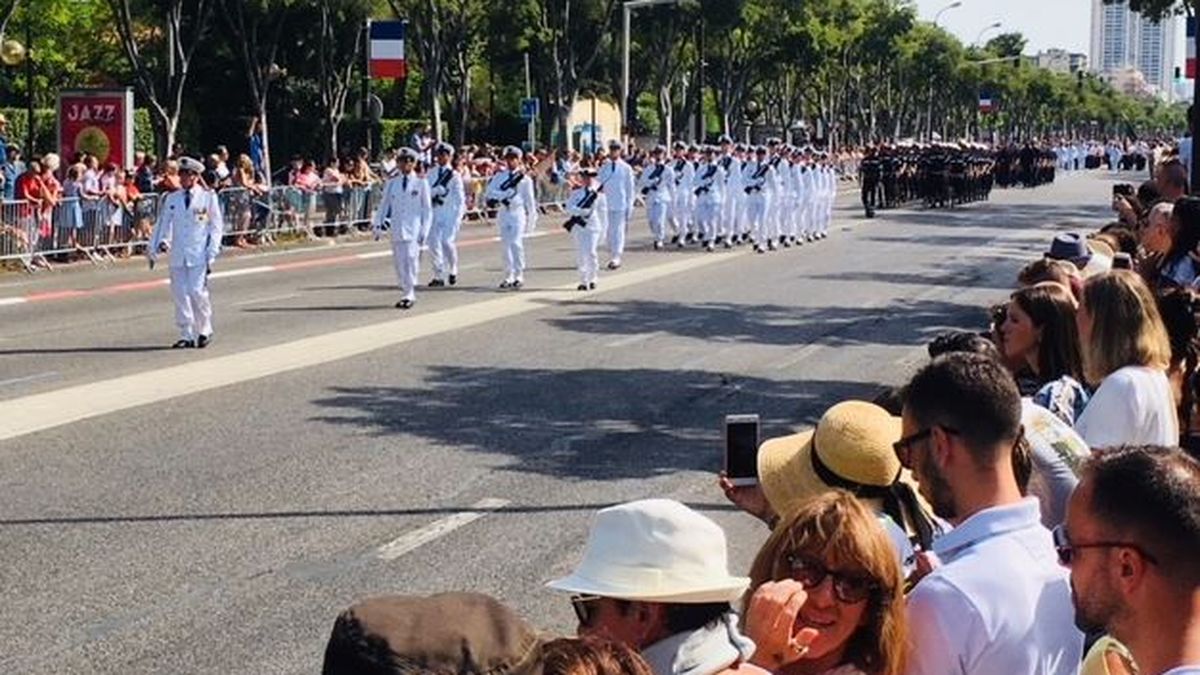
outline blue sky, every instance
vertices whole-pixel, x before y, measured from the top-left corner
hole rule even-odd
[[[939,24],[954,33],[967,44],[973,42],[983,28],[997,21],[1002,22],[1004,32],[1019,31],[1030,41],[1026,52],[1032,53],[1049,48],[1057,47],[1087,54],[1089,49],[1091,0],[962,0],[962,7],[946,11],[942,14]],[[938,11],[953,0],[914,0],[922,19],[931,20]],[[985,35],[984,40],[1000,32],[993,29]]]

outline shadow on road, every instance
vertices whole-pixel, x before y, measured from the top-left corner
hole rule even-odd
[[[329,396],[314,403],[331,411],[315,420],[364,430],[380,437],[397,437],[397,449],[403,449],[403,436],[417,436],[447,447],[510,457],[512,461],[503,470],[586,480],[603,480],[650,477],[685,470],[717,471],[722,457],[721,427],[724,414],[757,413],[762,416],[764,437],[787,433],[815,418],[834,402],[850,398],[874,398],[883,386],[858,382],[773,380],[692,370],[606,369],[559,370],[441,366],[431,369],[422,388],[335,386]]]

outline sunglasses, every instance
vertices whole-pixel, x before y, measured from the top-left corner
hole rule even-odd
[[[590,625],[595,616],[591,607],[595,603],[603,598],[599,596],[591,595],[575,595],[570,598],[573,608],[577,618],[581,626],[586,626]]]
[[[834,596],[843,604],[856,604],[865,600],[880,587],[875,582],[868,578],[844,574],[831,571],[820,562],[811,557],[792,554],[787,557],[793,579],[797,581],[808,591],[820,586],[828,576],[832,580]]]
[[[946,433],[952,435],[960,435],[960,432],[953,428],[937,425],[930,427],[904,437],[893,443],[893,450],[900,463],[903,468],[912,470],[912,446],[927,439],[932,435],[934,428],[940,428]]]
[[[1069,567],[1077,557],[1079,550],[1090,548],[1127,548],[1135,551],[1149,562],[1153,564],[1158,564],[1158,560],[1139,545],[1131,542],[1103,541],[1084,543],[1075,543],[1071,542],[1064,525],[1060,524],[1052,530],[1053,540],[1059,562],[1062,566]]]

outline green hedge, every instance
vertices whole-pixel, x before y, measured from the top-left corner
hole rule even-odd
[[[51,109],[35,109],[34,114],[34,139],[36,152],[40,154],[53,150],[57,151],[57,139],[56,112]],[[7,141],[24,149],[28,131],[27,121],[28,117],[26,109],[20,108],[0,108],[0,112],[7,118],[9,134]],[[154,135],[148,111],[144,109],[137,109],[134,113],[134,135],[135,149],[152,152],[154,148]]]

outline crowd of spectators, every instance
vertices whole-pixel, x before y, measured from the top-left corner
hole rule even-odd
[[[357,604],[338,617],[325,656],[324,673],[459,672],[852,675],[1032,674],[1037,675],[1196,675],[1200,673],[1200,447],[1200,343],[1197,339],[1200,277],[1200,198],[1190,197],[1183,168],[1167,159],[1151,183],[1113,193],[1117,220],[1095,231],[1059,234],[1016,275],[1010,297],[980,315],[978,330],[943,334],[927,346],[930,358],[905,384],[869,401],[843,401],[831,406],[811,430],[765,441],[758,450],[758,484],[737,486],[723,475],[717,485],[734,505],[759,519],[770,532],[745,575],[730,570],[725,532],[713,521],[675,500],[651,499],[616,505],[595,513],[581,559],[569,575],[546,584],[569,598],[578,620],[578,638],[548,640],[493,600],[470,595],[477,607],[464,609],[459,595],[375,598]],[[435,620],[423,612],[430,606],[443,608]]]

